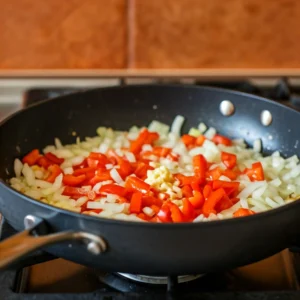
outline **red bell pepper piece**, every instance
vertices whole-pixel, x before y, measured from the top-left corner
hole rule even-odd
[[[196,142],[196,138],[195,137],[188,134],[186,134],[182,136],[181,139],[183,143],[184,143],[186,147],[194,146]]]
[[[128,189],[128,191],[134,191],[132,192],[138,191],[144,194],[149,192],[149,191],[151,187],[150,185],[138,178],[133,176],[128,176],[130,177],[127,177],[125,184],[126,189]]]
[[[93,185],[94,185],[99,182],[110,180],[112,179],[110,175],[110,172],[106,170],[105,171],[97,172],[96,171],[96,175],[90,180],[90,184]]]
[[[166,201],[162,206],[157,214],[157,216],[160,221],[165,223],[166,222],[172,222],[171,216],[171,212],[170,207]]]
[[[180,186],[189,185],[190,185],[195,181],[195,177],[193,176],[186,176],[182,174],[178,173],[173,175],[175,176],[174,177],[178,180],[180,181]]]
[[[216,144],[222,144],[226,146],[230,146],[232,145],[232,141],[228,138],[224,136],[217,134],[212,138],[212,141]]]
[[[184,220],[184,216],[182,212],[181,211],[178,206],[171,202],[169,202],[168,205],[170,206],[171,218],[174,223],[183,222]]]
[[[212,191],[212,187],[208,184],[204,186],[203,193],[204,198],[207,199],[210,195]]]
[[[157,147],[153,147],[153,153],[155,156],[162,157],[166,157],[170,154],[171,150],[170,148],[162,147],[155,146]]]
[[[56,177],[62,173],[62,171],[60,167],[58,165],[54,164],[54,165],[49,166],[48,170],[50,173],[46,180],[47,181],[53,183],[55,181]]]
[[[146,142],[149,135],[149,131],[146,129],[145,129],[141,131],[137,139],[133,141],[132,142],[130,146],[130,151],[134,153],[134,154],[138,154],[141,151],[142,147]]]
[[[201,135],[197,137],[196,140],[196,145],[198,146],[202,146],[204,142],[206,139],[204,135]]]
[[[142,198],[143,194],[140,192],[134,192],[131,198],[130,207],[129,209],[131,213],[139,213],[141,212],[142,204]]]
[[[236,166],[237,158],[235,154],[228,153],[226,152],[222,152],[221,155],[221,159],[222,161],[228,169],[231,169],[235,167]]]
[[[149,132],[148,130],[148,135],[144,143],[145,144],[150,144],[152,145],[155,141],[159,139],[159,134],[156,132]]]
[[[255,214],[255,212],[249,209],[241,208],[240,208],[235,212],[234,212],[233,216],[236,217],[240,217],[247,216]]]
[[[225,191],[221,188],[217,190],[212,192],[204,203],[203,208],[203,213],[205,217],[208,217],[210,213],[214,213],[215,215],[216,211],[215,208],[219,201],[226,195]]]
[[[153,205],[159,208],[162,206],[163,201],[158,198],[151,196],[143,196],[142,199],[142,206],[145,207],[152,207]]]
[[[171,153],[167,155],[167,158],[172,161],[178,161],[179,159],[179,155],[175,153],[172,153],[171,151]]]
[[[153,170],[154,168],[150,166],[146,163],[142,162],[138,162],[137,165],[137,166],[134,172],[135,175],[140,178],[145,178],[147,175],[147,171],[149,170]]]
[[[117,159],[118,164],[120,168],[118,169],[118,173],[119,173],[123,180],[129,175],[132,173],[132,168],[130,163],[128,163],[130,162],[119,157]]]
[[[229,170],[231,169],[225,169],[227,170],[223,170],[222,173],[225,176],[232,180],[235,180],[239,174],[239,171]]]
[[[95,169],[90,167],[85,167],[87,168],[83,168],[77,169],[75,170],[72,175],[74,176],[78,176],[84,174],[90,173],[91,172],[95,173]]]
[[[64,161],[64,159],[62,158],[58,158],[57,156],[50,152],[49,152],[45,154],[45,156],[52,164],[56,164],[59,165],[63,163]]]
[[[38,160],[40,158],[40,154],[38,149],[35,149],[33,150],[29,153],[23,157],[22,162],[25,164],[26,163],[30,166],[34,165]]]
[[[124,187],[114,184],[106,184],[101,186],[99,192],[102,193],[114,194],[119,196],[124,197],[126,194],[126,189]]]
[[[39,157],[36,163],[40,166],[46,169],[48,169],[48,167],[52,164],[46,157],[42,156],[40,157]]]
[[[69,174],[65,174],[67,175],[64,175],[63,180],[63,184],[69,186],[78,186],[86,179],[86,175],[84,174],[78,176],[74,176]]]
[[[195,175],[196,177],[200,179],[204,182],[205,180],[207,166],[207,162],[205,158],[202,154],[200,154],[193,157],[193,164]]]
[[[213,168],[213,169],[206,172],[206,176],[212,180],[216,180],[219,179],[220,176],[222,176],[222,172],[223,173],[221,169],[218,167],[217,167]]]
[[[194,191],[194,196],[189,198],[189,201],[195,209],[196,207],[197,209],[202,207],[204,203],[204,197],[200,191]]]
[[[264,179],[264,173],[262,165],[260,162],[257,162],[252,164],[252,168],[250,169],[245,169],[243,173],[247,175],[251,181],[263,181]]]
[[[84,168],[88,167],[87,160],[86,158],[85,158],[82,163],[78,164],[79,165],[74,165],[73,168],[75,170],[82,168]]]
[[[222,211],[227,209],[231,207],[234,203],[231,200],[227,195],[224,195],[224,196],[219,203],[218,202],[215,208],[216,211],[218,212],[222,212]]]
[[[63,191],[62,194],[62,195],[69,196],[75,199],[78,198],[79,198],[86,195],[87,193],[88,192],[84,190],[84,189],[76,187],[65,186]]]
[[[240,183],[238,182],[230,182],[219,180],[215,180],[211,183],[213,183],[212,187],[214,191],[215,190],[221,188],[226,189],[224,190],[228,189],[232,189],[232,188],[237,190],[239,187]]]
[[[185,220],[186,221],[190,221],[194,219],[195,217],[195,212],[194,207],[187,198],[184,198],[183,201],[183,210],[182,210]]]
[[[192,186],[186,185],[184,186],[183,186],[181,190],[182,190],[183,197],[188,197],[188,198],[193,196],[193,191],[191,187]]]

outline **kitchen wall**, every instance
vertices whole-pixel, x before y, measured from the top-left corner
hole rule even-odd
[[[300,0],[279,0],[273,1],[251,0],[87,0],[70,0],[66,1],[56,0],[0,0],[0,71],[10,70],[51,69],[194,69],[211,68],[300,68],[300,41],[299,37],[300,19]]]

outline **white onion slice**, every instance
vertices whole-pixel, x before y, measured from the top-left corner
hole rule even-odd
[[[110,170],[110,175],[111,177],[116,183],[121,184],[124,182],[122,178],[118,172],[115,168],[114,168]]]

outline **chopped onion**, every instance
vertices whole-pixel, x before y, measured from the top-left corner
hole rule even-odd
[[[16,175],[16,177],[20,177],[22,172],[23,164],[19,159],[15,159],[14,162],[14,171]]]
[[[174,120],[171,127],[171,131],[172,133],[178,135],[176,136],[180,136],[182,126],[184,122],[185,118],[183,116],[179,115],[177,115]]]
[[[125,152],[125,155],[127,159],[130,163],[135,163],[136,161],[135,155],[131,152]]]
[[[110,175],[111,177],[116,183],[121,184],[124,182],[122,178],[119,174],[117,170],[114,168],[110,170]]]

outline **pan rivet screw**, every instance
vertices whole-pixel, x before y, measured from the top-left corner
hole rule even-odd
[[[87,245],[87,250],[91,253],[95,255],[97,255],[101,253],[101,249],[99,245],[96,242],[92,241],[93,242],[89,242]]]
[[[233,114],[235,109],[235,108],[232,102],[227,100],[223,100],[220,104],[220,110],[221,114],[225,116],[229,116]]]
[[[25,229],[29,229],[33,227],[35,226],[33,225],[35,225],[37,221],[35,216],[31,215],[26,215],[24,219],[24,223]]]
[[[263,110],[261,113],[260,117],[261,121],[261,123],[265,126],[269,126],[272,122],[272,115],[270,111],[268,110]]]

